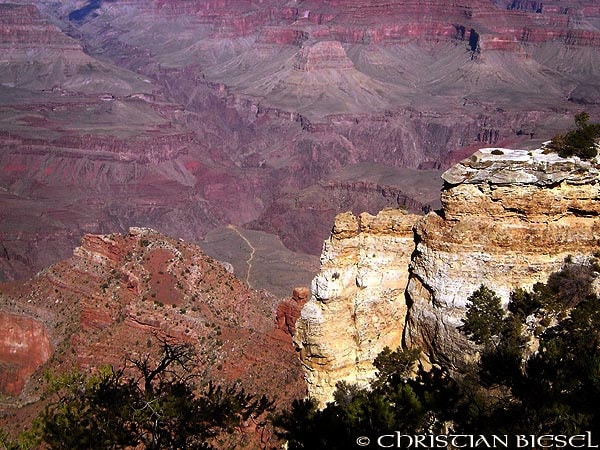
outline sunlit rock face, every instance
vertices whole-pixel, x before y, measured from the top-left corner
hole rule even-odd
[[[331,400],[338,380],[366,385],[374,376],[373,360],[384,347],[421,347],[425,364],[441,364],[460,371],[475,353],[474,346],[457,330],[463,322],[468,297],[483,284],[497,292],[506,304],[511,291],[519,287],[530,288],[537,282],[545,282],[550,274],[560,269],[567,257],[577,261],[586,259],[596,252],[600,233],[600,166],[595,162],[561,158],[544,150],[514,150],[491,148],[480,150],[443,174],[444,186],[441,192],[441,209],[424,216],[408,215],[399,210],[384,210],[375,217],[364,213],[357,217],[347,212],[337,217],[330,239],[325,242],[321,259],[321,271],[313,281],[311,300],[304,306],[296,326],[295,339],[301,353],[310,395],[322,405]]]
[[[456,329],[462,324],[468,297],[482,284],[494,289],[506,303],[511,291],[519,287],[530,288],[537,282],[545,282],[549,274],[559,269],[568,256],[576,260],[591,256],[596,251],[600,232],[600,193],[598,164],[573,158],[565,159],[537,150],[482,149],[443,174],[445,185],[441,194],[443,208],[440,213],[430,213],[415,226],[417,246],[411,262],[411,275],[406,294],[412,304],[406,324],[406,345],[422,347],[432,362],[443,362],[459,369],[472,352],[470,343]]]
[[[400,346],[406,309],[404,293],[408,277],[408,265],[414,246],[412,227],[419,216],[408,214],[398,209],[387,209],[374,216],[364,213],[357,217],[350,213],[343,213],[337,216],[330,239],[325,242],[321,259],[321,270],[312,282],[312,297],[302,310],[300,319],[296,323],[295,340],[300,349],[310,396],[323,404],[330,399],[338,381],[365,384],[372,378],[375,370],[371,362],[386,345],[393,348]]]

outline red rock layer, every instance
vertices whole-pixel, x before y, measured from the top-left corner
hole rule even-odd
[[[52,348],[48,331],[43,323],[29,317],[11,314],[0,311],[0,360],[0,392],[9,395],[17,395],[22,391],[30,376],[40,365],[47,361],[52,352]]]
[[[57,27],[49,24],[46,20],[42,18],[39,11],[35,6],[30,5],[0,4],[0,48],[22,47],[25,43],[28,47],[42,46],[45,48],[55,48],[80,50],[81,48],[76,41],[61,33]]]
[[[458,3],[441,0],[378,0],[366,2],[358,0],[322,2],[314,0],[302,2],[299,6],[291,6],[283,0],[256,2],[250,0],[186,1],[175,1],[155,0],[150,3],[138,1],[118,1],[108,7],[116,10],[133,7],[154,14],[160,14],[168,17],[189,16],[210,27],[212,36],[228,37],[247,36],[260,33],[265,27],[263,42],[298,43],[298,32],[319,39],[332,39],[347,43],[376,43],[416,39],[454,39],[461,36],[456,27],[473,28],[490,42],[488,49],[515,49],[504,42],[542,42],[558,40],[571,45],[598,46],[598,31],[578,25],[580,18],[597,18],[600,14],[597,6],[583,2],[573,1],[565,4],[531,1],[513,1],[496,6],[492,2],[481,0]],[[291,28],[285,31],[276,27]]]
[[[35,400],[38,378],[28,378],[33,372],[46,369],[59,371],[74,364],[86,370],[105,364],[122,365],[124,358],[156,353],[160,348],[159,339],[192,344],[196,348],[199,372],[204,381],[242,382],[248,391],[276,396],[283,402],[304,394],[300,367],[290,337],[274,328],[278,300],[268,294],[252,291],[217,262],[206,256],[196,247],[179,240],[171,239],[147,229],[132,229],[128,235],[87,235],[71,259],[52,266],[30,281],[23,283],[0,284],[0,324],[5,332],[0,341],[0,382],[4,394],[19,395],[21,399]]]
[[[310,298],[310,289],[303,287],[298,287],[293,290],[293,294],[291,299],[286,299],[278,305],[276,316],[276,328],[282,331],[291,337],[294,336],[296,328],[296,323],[300,316],[302,308]]]

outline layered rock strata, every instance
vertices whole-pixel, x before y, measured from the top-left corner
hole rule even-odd
[[[442,209],[422,217],[404,214],[399,210],[385,210],[375,217],[367,214],[356,217],[348,213],[338,216],[330,240],[325,243],[321,261],[321,273],[313,280],[313,296],[302,310],[295,337],[304,365],[310,394],[322,405],[330,400],[338,381],[366,384],[375,373],[371,363],[384,346],[399,347],[404,332],[403,346],[423,348],[424,363],[441,364],[459,371],[475,356],[474,346],[457,330],[463,322],[468,297],[483,284],[496,291],[506,305],[512,291],[519,287],[530,288],[537,282],[545,282],[550,274],[560,269],[567,258],[581,262],[596,253],[600,234],[600,166],[595,162],[582,161],[577,158],[565,159],[541,150],[481,149],[443,174],[444,186],[441,192]]]
[[[48,360],[52,352],[52,348],[47,330],[42,323],[29,317],[10,314],[0,311],[0,328],[3,332],[0,336],[0,392],[12,395],[17,395],[24,388],[25,382],[38,366]]]
[[[0,284],[0,397],[7,395],[10,399],[0,398],[0,416],[9,410],[12,403],[31,403],[39,399],[43,370],[58,373],[76,366],[85,371],[107,364],[122,367],[124,358],[157,357],[161,341],[192,344],[196,352],[196,370],[202,383],[212,380],[222,384],[240,382],[250,392],[272,395],[276,392],[283,405],[291,397],[301,397],[304,393],[300,366],[289,335],[275,328],[278,299],[267,293],[251,290],[215,260],[205,255],[198,247],[177,239],[170,238],[150,229],[132,227],[127,234],[85,235],[72,257],[47,268],[29,281]],[[300,301],[301,288],[296,294]]]
[[[321,41],[314,45],[302,48],[300,52],[296,55],[296,61],[295,68],[302,71],[311,71],[321,69],[336,69],[340,70],[347,69],[352,69],[354,66],[352,62],[347,56],[340,42],[336,41]]]
[[[330,186],[319,185],[349,167],[364,163],[416,169],[444,169],[481,146],[508,146],[533,138],[542,140],[564,130],[583,106],[595,117],[600,109],[598,8],[583,0],[544,1],[542,9],[538,2],[410,0],[344,1],[136,0],[94,1],[15,0],[16,5],[0,2],[0,204],[0,281],[26,277],[63,258],[84,233],[126,232],[129,226],[148,226],[174,236],[197,241],[212,229],[232,223],[239,227],[257,221],[263,231],[276,231],[290,249],[318,253],[334,214],[356,207],[330,200]],[[353,199],[364,195],[350,186],[332,187],[338,200],[347,191]],[[311,200],[300,208],[287,206],[311,187]],[[314,215],[313,203],[327,207]],[[406,204],[420,201],[411,195]]]
[[[295,342],[299,348],[305,371],[310,395],[322,404],[331,399],[337,381],[364,384],[371,379],[375,370],[371,362],[385,346],[396,347],[400,345],[402,337],[402,323],[406,314],[404,292],[408,278],[408,265],[414,246],[412,227],[418,216],[409,214],[397,209],[385,209],[376,216],[364,213],[357,217],[348,212],[337,216],[330,239],[325,242],[321,259],[321,271],[312,282],[312,297],[304,307],[296,324]]]
[[[599,170],[597,164],[576,159],[564,159],[542,151],[483,149],[446,172],[443,176],[445,183],[441,196],[443,210],[441,214],[431,213],[416,224],[417,248],[411,263],[411,277],[406,291],[412,304],[406,326],[407,345],[423,347],[433,362],[443,362],[460,369],[472,345],[456,330],[462,324],[468,297],[482,284],[494,289],[506,304],[511,291],[519,287],[530,288],[537,282],[545,282],[551,273],[560,269],[567,257],[577,260],[589,257],[596,251],[600,234],[600,195]]]

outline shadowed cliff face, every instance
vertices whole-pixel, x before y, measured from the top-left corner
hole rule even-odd
[[[68,16],[69,20],[75,21],[79,21],[83,20],[91,13],[95,10],[99,9],[103,0],[91,0],[88,4],[81,8],[71,12]]]

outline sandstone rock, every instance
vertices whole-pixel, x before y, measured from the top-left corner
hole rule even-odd
[[[446,183],[441,195],[443,208],[441,213],[430,213],[416,225],[417,246],[411,264],[411,274],[407,292],[412,304],[406,326],[407,345],[423,347],[433,362],[444,362],[460,369],[473,351],[472,345],[456,330],[462,323],[468,298],[482,283],[496,291],[504,302],[508,302],[510,292],[519,287],[530,288],[537,282],[545,282],[549,274],[560,269],[567,255],[577,260],[591,256],[596,251],[600,228],[600,174],[598,164],[573,158],[565,159],[541,150],[483,149],[446,172],[443,177]]]
[[[302,308],[309,299],[310,293],[310,289],[303,287],[294,287],[292,298],[282,301],[278,306],[276,314],[276,328],[282,331],[291,337],[294,336],[296,329],[296,322],[300,317]]]
[[[48,331],[43,323],[30,317],[7,313],[0,311],[0,357],[0,394],[18,395],[24,387],[32,373],[43,363],[49,359],[53,350]]]
[[[386,346],[394,348],[400,345],[406,308],[404,292],[408,276],[407,268],[414,245],[412,227],[418,216],[409,214],[397,209],[387,209],[374,216],[364,213],[357,217],[350,213],[343,213],[337,216],[330,239],[325,242],[321,259],[321,271],[312,282],[312,297],[302,310],[300,318],[296,324],[295,342],[300,349],[301,358],[306,369],[306,378],[310,395],[322,404],[330,400],[336,383],[341,380],[364,385],[374,374],[373,359]]]
[[[442,210],[419,218],[394,210],[384,210],[376,216],[361,214],[358,218],[348,212],[338,215],[329,240],[325,242],[321,259],[321,271],[313,281],[311,299],[302,310],[295,337],[304,363],[310,394],[322,404],[329,401],[338,381],[366,384],[374,375],[372,361],[385,345],[397,347],[404,331],[404,345],[423,348],[425,354],[424,365],[437,362],[460,371],[476,357],[476,349],[459,331],[469,296],[482,284],[496,291],[506,304],[511,291],[519,287],[529,288],[537,282],[545,282],[550,273],[559,270],[567,257],[582,261],[595,253],[600,235],[600,167],[596,161],[583,161],[576,158],[564,159],[543,150],[516,150],[489,148],[480,150],[443,174],[444,186],[441,193]]]

